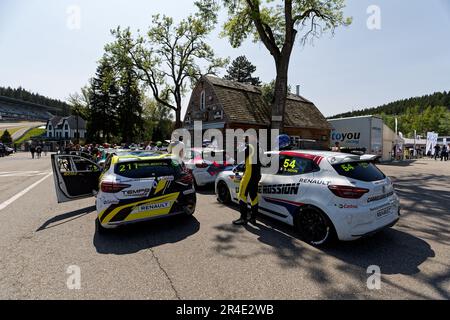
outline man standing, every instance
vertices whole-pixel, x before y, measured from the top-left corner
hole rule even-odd
[[[36,149],[34,145],[35,144],[31,144],[30,146],[30,150],[32,157],[33,160],[35,157],[35,153]]]
[[[250,222],[255,225],[259,207],[258,192],[258,187],[261,176],[261,166],[258,154],[259,150],[256,136],[251,134],[248,138],[248,142],[245,149],[245,165],[243,177],[240,183],[239,196],[240,219],[233,221],[233,224],[238,225],[246,225],[248,221],[248,203],[247,205],[248,198],[250,198],[251,212]]]
[[[341,150],[340,143],[338,142],[336,142],[334,147],[332,147],[332,151],[335,152],[341,152]]]
[[[445,143],[442,147],[441,154],[441,161],[445,161],[443,160],[447,161],[448,155],[448,151],[447,146]]]
[[[439,156],[440,151],[440,147],[437,143],[435,147],[434,146],[435,151],[434,156],[434,158],[436,161]]]

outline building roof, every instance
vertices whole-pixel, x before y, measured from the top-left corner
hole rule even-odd
[[[271,110],[269,106],[262,97],[261,87],[251,85],[227,80],[212,76],[207,76],[203,78],[212,85],[216,94],[222,105],[225,113],[230,121],[240,123],[257,124],[270,125]],[[288,94],[288,98],[285,111],[285,127],[295,127],[325,129],[330,129],[331,127],[326,119],[313,103],[301,96],[292,94]]]
[[[70,116],[65,118],[65,120],[68,122],[69,126],[72,130],[77,129],[77,116]],[[86,128],[86,121],[82,118],[78,116],[78,129],[81,130],[85,130]]]
[[[54,129],[55,128],[56,128],[63,117],[57,116],[55,116],[48,120],[48,123],[50,123]],[[47,125],[48,127],[48,124]]]
[[[77,127],[77,116],[62,117],[58,116],[54,116],[49,120],[47,121],[52,124],[53,128],[58,129],[62,129],[64,123],[66,120],[72,130],[75,130]],[[85,130],[86,128],[86,122],[83,118],[79,117],[78,118],[78,129],[81,130]]]

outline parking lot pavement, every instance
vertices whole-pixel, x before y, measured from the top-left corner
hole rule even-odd
[[[394,178],[403,209],[403,217],[395,227],[363,240],[349,243],[339,243],[324,249],[313,248],[298,240],[291,228],[269,219],[262,219],[256,227],[238,228],[230,224],[238,215],[236,208],[223,206],[217,202],[209,187],[199,191],[196,214],[190,218],[179,217],[133,226],[102,236],[96,234],[94,225],[95,211],[93,198],[65,204],[56,204],[52,177],[44,175],[51,170],[49,157],[38,160],[30,160],[24,155],[19,154],[5,160],[0,159],[0,172],[16,172],[15,176],[0,177],[0,205],[33,184],[38,184],[0,211],[0,298],[60,299],[306,299],[427,298],[450,299],[450,293],[450,224],[450,164],[424,160],[403,164],[381,166],[383,171]],[[380,290],[368,290],[367,285],[367,268],[372,265],[379,266],[382,274]],[[69,266],[78,266],[81,272],[81,290],[71,290],[67,286]],[[17,171],[38,172],[43,175],[21,174]]]

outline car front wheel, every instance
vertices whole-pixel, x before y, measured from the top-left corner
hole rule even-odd
[[[311,206],[300,211],[297,217],[296,222],[296,228],[300,235],[303,240],[310,244],[314,246],[321,246],[326,244],[330,242],[334,237],[334,228],[331,222],[327,216],[320,210]]]
[[[225,182],[221,181],[218,184],[217,189],[218,197],[218,201],[224,204],[229,204],[231,201],[231,196],[228,187]]]

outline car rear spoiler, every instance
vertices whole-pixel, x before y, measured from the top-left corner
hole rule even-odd
[[[382,157],[379,155],[373,155],[368,154],[360,156],[360,160],[370,162],[376,162]]]
[[[336,164],[348,162],[359,162],[357,161],[374,162],[372,163],[378,162],[381,157],[378,155],[367,155],[369,154],[362,155],[348,154],[343,155],[345,156],[333,157],[329,158],[330,163],[332,164]]]

